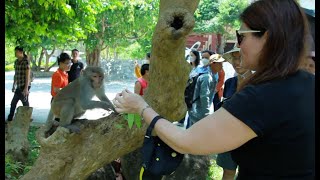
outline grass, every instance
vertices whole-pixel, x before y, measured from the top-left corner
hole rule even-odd
[[[30,147],[27,162],[24,164],[20,162],[15,162],[11,156],[6,154],[5,159],[5,177],[11,180],[15,180],[20,178],[29,171],[38,157],[40,149],[40,146],[36,139],[36,131],[40,128],[37,126],[30,126],[29,132],[27,137],[29,142]],[[222,177],[222,168],[217,165],[216,164],[215,158],[212,158],[210,162],[210,166],[207,178],[207,180],[220,180]]]

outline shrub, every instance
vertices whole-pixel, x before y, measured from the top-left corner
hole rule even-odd
[[[5,71],[13,71],[14,69],[14,64],[10,64],[5,66]]]

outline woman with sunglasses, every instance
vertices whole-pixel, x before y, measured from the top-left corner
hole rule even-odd
[[[147,123],[155,123],[155,131],[162,140],[178,152],[199,155],[218,153],[230,151],[233,159],[239,166],[238,179],[315,179],[315,133],[314,128],[315,118],[314,75],[299,69],[299,64],[306,55],[304,39],[308,31],[307,21],[304,13],[295,0],[259,0],[249,5],[240,16],[242,23],[241,27],[237,34],[241,57],[241,67],[255,71],[255,73],[238,85],[236,93],[222,105],[220,109],[196,123],[188,129],[184,130],[178,128],[170,122],[159,116],[140,96],[125,90],[115,96],[114,103],[119,113],[140,113]]]

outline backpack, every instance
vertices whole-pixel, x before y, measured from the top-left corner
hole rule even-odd
[[[187,86],[184,93],[185,97],[185,102],[189,110],[192,106],[192,105],[199,97],[195,99],[193,99],[194,93],[195,88],[197,80],[200,75],[205,74],[203,73],[199,73],[199,74],[189,79],[188,78],[187,85]]]

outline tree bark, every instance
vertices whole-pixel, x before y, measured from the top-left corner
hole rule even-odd
[[[74,123],[82,128],[80,134],[70,134],[67,129],[60,127],[57,128],[56,132],[47,138],[44,137],[43,127],[37,131],[37,137],[38,141],[41,145],[41,150],[38,158],[34,165],[26,175],[22,177],[22,180],[29,180],[44,179],[49,180],[66,179],[70,180],[77,179],[85,179],[99,168],[115,159],[135,150],[141,147],[147,125],[143,122],[141,128],[134,127],[129,129],[126,121],[119,114],[112,113],[106,117],[98,120],[92,121],[81,120]],[[185,39],[194,26],[194,19],[193,15],[200,0],[191,1],[183,0],[161,0],[159,19],[153,36],[150,69],[150,80],[148,89],[145,95],[145,100],[162,116],[171,121],[176,121],[181,119],[185,116],[186,110],[184,99],[184,91],[190,68],[189,64],[184,60]],[[88,65],[97,65],[97,61],[93,61],[100,58],[100,51],[97,47],[92,54],[87,50],[87,61]]]
[[[86,61],[89,66],[100,66],[100,57],[101,49],[99,47],[95,47],[93,50],[89,50],[87,47],[86,52]]]
[[[11,154],[13,158],[17,161],[22,162],[26,162],[28,154],[29,148],[29,142],[27,138],[28,133],[30,124],[30,121],[32,113],[33,108],[31,107],[21,106],[17,108],[17,111],[14,117],[13,121],[12,121],[8,123],[7,132],[5,135],[5,154]]]
[[[45,51],[46,60],[45,67],[44,71],[47,72],[49,71],[51,67],[49,69],[49,61],[50,57],[54,54],[56,47],[54,46],[52,51],[49,55],[48,52],[46,49],[44,49]]]
[[[40,48],[42,48],[41,51],[40,56],[38,60],[38,71],[42,70],[41,69],[41,65],[44,54],[45,49],[42,47]]]

